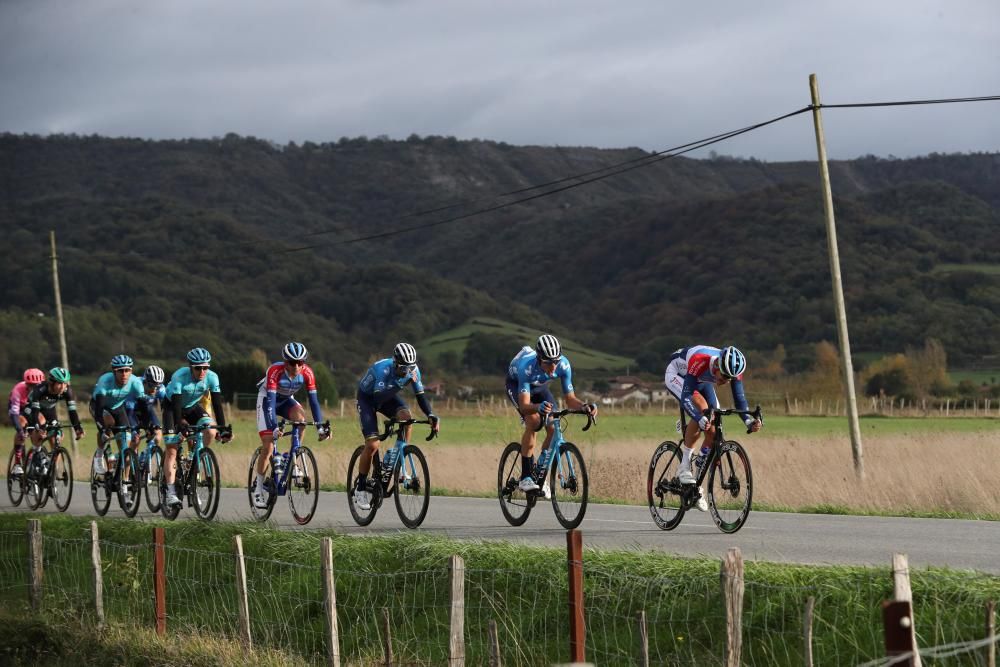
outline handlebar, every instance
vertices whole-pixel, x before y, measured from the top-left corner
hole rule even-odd
[[[398,421],[394,419],[386,419],[384,425],[384,430],[382,434],[378,436],[379,441],[384,441],[397,431],[397,428],[401,428],[411,424],[432,424],[431,419],[421,420],[411,419]],[[430,433],[424,441],[429,441],[435,438],[439,433],[432,429]]]
[[[39,430],[44,430],[48,433],[60,430],[63,428],[62,424],[57,420],[51,420],[42,425],[28,425],[23,429],[27,432]]]
[[[294,427],[305,426],[325,427],[328,431],[330,428],[330,421],[326,420],[325,422],[305,421],[296,421],[281,419],[278,423],[278,428],[282,430],[285,425],[289,425]],[[288,433],[283,435],[289,435]]]
[[[716,423],[721,423],[721,417],[736,414],[743,416],[751,416],[756,420],[760,421],[762,426],[764,422],[764,416],[760,405],[757,405],[754,411],[739,410],[734,408],[721,409],[711,408],[706,409],[704,414],[712,421]],[[747,433],[752,433],[752,429],[748,428]]]
[[[548,413],[540,422],[536,431],[540,431],[545,424],[570,414],[579,414],[586,415],[588,419],[587,425],[582,428],[583,432],[588,430],[597,423],[597,418],[590,412],[584,409],[571,409],[567,408],[562,410]]]

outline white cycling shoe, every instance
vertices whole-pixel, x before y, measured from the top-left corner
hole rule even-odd
[[[182,505],[182,502],[176,494],[176,493],[167,492],[163,503],[169,507]]]
[[[546,480],[542,485],[541,490],[543,495],[545,499],[551,499],[551,492],[548,480]]]
[[[260,486],[255,483],[253,495],[253,500],[254,506],[258,509],[267,509],[268,499]]]
[[[367,511],[371,509],[371,495],[368,491],[361,488],[355,488],[353,497],[355,506],[360,510]]]
[[[11,473],[14,476],[18,476],[23,475],[24,471],[22,465],[18,463],[13,466]]]
[[[697,480],[689,466],[687,467],[681,467],[678,472],[678,480],[682,485],[695,484]]]
[[[538,491],[539,487],[538,485],[532,477],[528,476],[521,480],[518,486],[519,490],[526,493]]]
[[[702,512],[707,512],[708,508],[708,504],[701,487],[698,488],[699,494],[698,499],[695,504],[696,509]]]

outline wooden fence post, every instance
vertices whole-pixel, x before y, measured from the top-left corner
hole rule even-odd
[[[984,654],[985,667],[996,667],[996,644],[995,621],[995,601],[986,602],[986,637],[990,642],[985,648],[985,656]]]
[[[637,664],[641,667],[650,667],[648,640],[648,634],[646,620],[646,612],[643,610],[637,613],[637,627],[638,657]]]
[[[897,658],[891,664],[903,667],[915,667],[920,658],[913,650],[912,636],[913,628],[910,601],[902,600],[895,600],[882,602],[886,656],[890,658]]]
[[[155,625],[157,636],[165,636],[166,628],[166,586],[165,563],[165,532],[163,527],[153,527],[153,534],[154,558],[153,587],[154,591]]]
[[[393,657],[391,635],[391,630],[390,613],[388,607],[382,607],[382,614],[383,638],[384,660],[384,667],[392,667]]]
[[[813,615],[815,600],[814,596],[809,596],[806,601],[803,618],[803,653],[804,667],[813,667],[812,627],[813,623]]]
[[[582,548],[582,533],[575,529],[567,531],[567,548],[569,591],[570,649],[570,662],[585,662],[585,620],[583,591]]]
[[[742,625],[741,627],[744,587],[744,565],[740,549],[733,547],[728,550],[722,561],[720,576],[726,615],[726,641],[723,664],[727,667],[738,667],[741,663]]]
[[[98,527],[95,520],[90,523],[92,547],[91,556],[93,573],[95,600],[95,614],[98,627],[103,627],[105,623],[103,600],[103,577]]]
[[[488,623],[489,659],[489,667],[501,667],[501,656],[500,649],[497,626],[495,620],[490,619]]]
[[[907,602],[910,606],[907,617],[909,623],[908,628],[911,643],[909,650],[913,652],[912,666],[921,667],[921,662],[917,647],[915,635],[915,619],[912,607],[912,593],[909,574],[908,559],[906,554],[893,554],[892,563],[894,590],[894,602]]]
[[[326,619],[326,635],[328,654],[328,666],[333,667],[340,667],[340,659],[339,638],[336,607],[336,597],[334,575],[332,545],[332,538],[326,537],[321,540],[321,552],[324,604]]]
[[[465,610],[464,599],[464,561],[460,555],[452,555],[449,562],[451,599],[450,616],[449,665],[453,667],[465,667],[464,623]]]
[[[237,604],[240,629],[240,635],[247,648],[252,648],[252,640],[248,602],[246,567],[241,534],[233,535],[233,541],[236,571]]]
[[[42,602],[42,581],[44,572],[43,567],[43,542],[41,524],[40,519],[29,519],[27,532],[29,557],[28,564],[30,585],[29,590],[30,602],[32,610],[36,611],[40,609]]]

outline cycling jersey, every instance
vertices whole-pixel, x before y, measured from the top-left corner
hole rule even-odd
[[[284,362],[276,362],[267,369],[265,376],[258,384],[258,431],[273,430],[277,427],[277,415],[287,417],[289,408],[299,405],[293,396],[304,386],[307,391],[311,411],[315,422],[323,421],[319,403],[314,372],[307,364],[302,364],[295,376],[289,377]]]
[[[8,403],[8,414],[15,429],[19,434],[22,430],[18,418],[27,402],[29,391],[28,384],[22,381],[16,384],[10,393]]]
[[[166,389],[163,385],[158,385],[152,394],[149,394],[144,391],[141,398],[130,404],[126,404],[129,409],[134,415],[134,426],[137,428],[163,428],[156,410],[157,406],[164,410],[168,402],[167,400]]]
[[[221,393],[221,389],[218,376],[215,372],[209,369],[201,381],[195,381],[192,377],[190,368],[186,366],[179,369],[172,374],[166,393],[171,402],[179,401],[182,410],[188,410],[207,397],[212,393]]]
[[[394,396],[408,384],[411,384],[415,395],[421,395],[424,391],[419,367],[414,366],[413,371],[400,378],[395,375],[394,368],[394,362],[390,357],[378,361],[369,368],[358,384],[358,392],[372,398],[376,405]]]
[[[111,411],[116,410],[129,402],[133,405],[145,392],[142,380],[134,375],[130,376],[127,382],[121,386],[117,385],[114,372],[105,372],[98,380],[93,392],[93,398],[96,414],[104,410]]]
[[[28,394],[27,403],[23,406],[21,414],[27,418],[29,424],[37,426],[39,422],[38,417],[43,414],[47,421],[54,421],[56,417],[56,406],[59,400],[63,400],[66,404],[70,420],[74,429],[79,431],[81,427],[75,401],[71,387],[67,385],[63,393],[56,395],[49,392],[49,382],[42,382],[34,387]]]
[[[574,392],[571,366],[567,358],[561,355],[556,365],[555,372],[551,376],[543,370],[537,358],[537,352],[526,345],[510,362],[507,375],[508,384],[515,384],[518,393],[531,393],[533,388],[537,388],[547,384],[554,378],[560,378],[564,395]]]
[[[703,395],[710,407],[720,407],[715,391],[716,378],[712,371],[714,361],[720,357],[720,349],[709,346],[693,346],[679,349],[672,354],[667,364],[664,381],[666,386],[679,401],[689,416],[695,420],[700,420],[703,415],[691,398],[696,390]],[[745,396],[741,375],[730,380],[734,404],[739,410],[748,411],[748,403]],[[744,416],[744,421],[748,425],[754,421],[752,417]]]

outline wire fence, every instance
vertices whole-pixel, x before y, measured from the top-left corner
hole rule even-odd
[[[326,597],[321,553],[329,538],[287,560],[261,553],[245,554],[241,565],[236,550],[230,552],[163,544],[164,600],[157,601],[155,543],[123,544],[112,541],[38,535],[42,553],[35,553],[30,532],[0,531],[0,600],[13,608],[31,601],[41,615],[64,614],[96,626],[102,622],[149,628],[155,626],[158,601],[163,605],[168,633],[203,634],[295,654],[313,664],[404,665],[548,665],[570,660],[574,641],[582,636],[581,653],[594,665],[872,665],[909,664],[907,655],[888,655],[881,603],[894,597],[894,580],[884,569],[848,569],[835,578],[788,577],[788,584],[744,573],[741,559],[739,572],[698,570],[679,575],[638,574],[568,553],[567,565],[581,569],[583,585],[577,600],[565,567],[534,570],[465,567],[463,562],[385,572],[376,563],[333,570],[335,599]],[[916,644],[925,665],[988,665],[989,649],[997,650],[992,628],[993,602],[1000,594],[1000,578],[977,573],[929,570],[910,573]],[[582,626],[573,628],[576,608],[582,610]],[[329,608],[335,609],[336,629],[331,631]],[[733,583],[739,591],[735,615],[732,596]],[[31,566],[37,559],[41,575]]]

